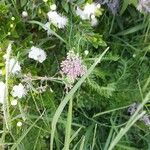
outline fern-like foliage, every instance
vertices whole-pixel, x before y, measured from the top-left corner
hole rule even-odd
[[[106,85],[107,86],[100,86],[97,82],[90,78],[88,78],[87,83],[89,87],[89,88],[98,93],[98,94],[107,98],[111,97],[116,88],[115,85],[115,83],[111,83]]]

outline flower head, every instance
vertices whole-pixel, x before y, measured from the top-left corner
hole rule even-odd
[[[107,1],[109,0],[104,0],[102,4],[107,4],[107,6],[109,9],[113,14],[114,15],[118,12],[119,6],[119,0],[113,0]]]
[[[88,19],[92,16],[90,15],[95,15],[97,10],[97,4],[95,3],[90,3],[92,4],[87,3],[84,8],[83,13],[84,13],[86,18]]]
[[[144,11],[142,12],[146,12],[150,13],[150,0],[139,0],[139,4],[138,4],[137,8],[140,12]]]
[[[146,114],[140,119],[146,124],[144,125],[150,126],[150,116],[149,118],[148,114]]]
[[[61,15],[56,12],[58,11],[50,11],[46,14],[48,15],[49,22],[55,26],[59,28],[64,28],[66,25],[68,21],[68,19],[64,16]]]
[[[25,96],[26,94],[26,90],[24,86],[20,83],[19,85],[15,85],[13,88],[11,93],[13,97],[16,97],[21,98]]]
[[[9,72],[13,74],[17,74],[17,73],[21,72],[21,68],[20,64],[15,58],[11,58],[9,61]]]
[[[50,9],[52,10],[56,10],[57,7],[56,4],[52,4],[51,6],[50,4]]]
[[[23,11],[22,13],[22,17],[25,18],[29,17],[28,16],[28,12],[27,11]]]
[[[1,81],[0,84],[0,103],[2,103],[3,104],[5,96],[5,87],[6,87],[5,83]]]
[[[18,102],[15,98],[14,100],[11,101],[11,105],[14,106],[16,106]]]
[[[67,53],[67,57],[66,60],[62,61],[61,66],[61,71],[63,75],[65,75],[70,83],[74,83],[75,80],[79,77],[80,77],[85,74],[87,70],[85,66],[84,64],[83,66],[82,60],[79,56],[79,55],[74,53],[74,51],[71,51]]]
[[[30,51],[28,57],[37,61],[41,63],[44,61],[45,61],[46,57],[46,55],[45,51],[39,48],[32,46]]]
[[[87,3],[84,7],[84,9],[83,10],[78,7],[77,6],[76,13],[79,17],[80,16],[81,19],[84,20],[90,20],[91,21],[91,25],[93,26],[97,25],[97,21],[96,16],[97,11],[100,9],[100,4],[92,3],[91,4]]]
[[[22,126],[22,122],[18,121],[20,122],[17,122],[17,126],[20,127]]]
[[[133,115],[137,109],[139,105],[139,104],[135,102],[136,103],[131,104],[128,109],[127,111],[129,115]]]

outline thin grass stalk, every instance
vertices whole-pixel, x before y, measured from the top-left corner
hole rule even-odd
[[[91,150],[95,150],[94,149],[96,138],[96,136],[97,124],[96,124],[94,129],[94,133],[93,138],[92,146]]]
[[[72,116],[72,103],[73,99],[71,98],[69,102],[68,114],[67,121],[66,129],[65,138],[64,150],[69,150],[70,140],[71,134],[71,130]]]
[[[75,139],[82,128],[81,126],[72,136],[70,139],[70,144],[74,139],[74,137]]]
[[[125,106],[117,108],[110,110],[102,112],[96,114],[91,118],[99,117],[101,115],[107,114],[112,112],[124,109],[129,107],[131,105],[126,105],[128,106]]]

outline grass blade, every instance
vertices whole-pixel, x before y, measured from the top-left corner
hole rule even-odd
[[[64,39],[57,34],[52,30],[50,29],[48,29],[50,33],[54,35],[63,42],[66,43],[67,43]],[[36,24],[40,26],[45,30],[45,28],[44,24],[38,21],[32,20],[33,21],[28,21],[29,23]]]
[[[134,33],[140,31],[138,30],[143,30],[141,29],[145,28],[145,25],[141,24],[137,25],[136,26],[125,30],[118,33],[116,34],[120,36],[120,35],[124,35],[122,36]]]
[[[95,143],[96,139],[96,135],[97,125],[96,123],[94,130],[94,134],[93,139],[92,146],[91,150],[94,150]]]
[[[65,139],[64,150],[69,150],[70,140],[71,134],[71,130],[72,116],[72,98],[69,102],[69,107],[68,112],[67,123],[66,128]]]
[[[85,140],[85,136],[83,136],[79,150],[83,150]]]
[[[82,128],[81,126],[72,136],[70,139],[70,144],[72,142],[75,137],[76,139],[76,137]]]
[[[97,64],[101,62],[99,61],[101,61],[103,57],[106,53],[108,51],[109,47],[108,47],[95,61],[93,65],[88,69],[87,73],[83,76],[81,78],[70,91],[63,100],[60,104],[55,113],[52,121],[52,125],[51,136],[50,149],[53,150],[53,146],[54,136],[56,128],[57,123],[60,116],[64,108],[68,102],[73,96],[74,94],[85,80],[92,72]]]

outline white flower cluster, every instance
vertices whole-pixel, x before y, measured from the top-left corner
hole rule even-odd
[[[59,28],[63,28],[67,25],[68,19],[64,16],[60,14],[56,11],[56,5],[54,4],[50,6],[51,9],[47,14],[50,24],[52,24],[57,27]]]
[[[37,61],[41,63],[46,59],[46,55],[47,56],[45,51],[41,49],[34,46],[32,46],[30,51],[28,57]]]
[[[96,17],[96,14],[99,9],[100,9],[101,5],[100,4],[92,3],[91,4],[87,3],[84,7],[83,10],[78,7],[77,6],[76,13],[79,17],[80,16],[81,19],[84,20],[90,20],[92,26],[93,26],[97,25],[98,21]]]
[[[19,85],[15,85],[12,90],[11,95],[15,98],[21,98],[25,96],[26,94],[26,90],[24,86],[20,83]],[[1,81],[0,84],[0,103],[4,104],[2,103],[4,103],[5,95],[6,84],[5,83]],[[16,99],[15,101],[14,99],[11,103],[12,105],[16,105],[17,103]]]
[[[24,86],[20,83],[20,84],[14,86],[11,93],[14,98],[21,98],[25,96],[26,94],[26,90]]]
[[[28,12],[27,11],[23,11],[22,14],[23,19],[24,18],[28,17]]]

